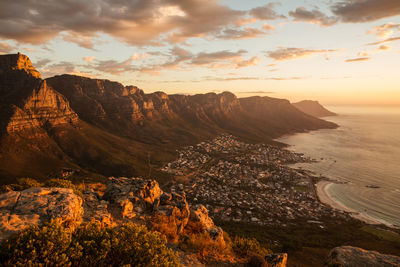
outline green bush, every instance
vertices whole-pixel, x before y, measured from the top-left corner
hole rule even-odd
[[[179,266],[179,262],[176,254],[170,249],[166,247],[166,237],[157,232],[149,232],[145,226],[136,225],[132,223],[128,223],[116,229],[112,239],[112,250],[109,256],[112,263],[119,265],[131,264],[133,266]]]
[[[249,256],[256,255],[264,256],[273,252],[261,246],[259,242],[254,238],[246,238],[237,236],[233,239],[232,244],[232,248],[235,253],[240,256],[245,257]]]
[[[75,185],[69,180],[61,179],[48,179],[44,184],[45,187],[51,187],[64,188],[68,188],[73,190],[76,195],[82,196],[82,191]]]
[[[149,232],[146,227],[129,223],[116,228],[104,227],[96,223],[91,223],[82,225],[73,232],[63,228],[58,222],[54,221],[40,226],[33,226],[12,236],[9,240],[2,243],[0,253],[0,266],[120,266],[179,266],[178,256],[166,246],[166,238],[159,233],[153,232]]]
[[[16,184],[3,185],[0,190],[0,192],[16,191],[20,191],[33,187],[39,187],[43,185],[34,179],[30,178],[19,178]]]
[[[65,230],[58,222],[55,221],[50,223],[46,223],[40,227],[36,225],[26,229],[13,236],[8,240],[3,242],[1,248],[0,257],[1,261],[0,265],[9,266],[71,266],[71,260],[68,255],[73,255],[70,247],[71,239],[71,233]]]

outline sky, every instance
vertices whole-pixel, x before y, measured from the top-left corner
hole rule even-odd
[[[126,85],[135,85],[147,92],[163,91],[169,94],[189,94],[230,91],[240,97],[256,95],[285,98],[293,102],[305,99],[318,100],[325,105],[355,105],[400,106],[400,0],[287,0],[277,1],[251,0],[35,0],[0,0],[0,54],[6,54],[20,52],[28,56],[44,78],[66,73],[116,81]]]

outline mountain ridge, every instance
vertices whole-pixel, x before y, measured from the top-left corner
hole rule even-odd
[[[334,128],[338,125],[305,114],[295,108],[286,100],[262,97],[238,98],[230,92],[189,95],[170,95],[160,92],[147,94],[136,86],[124,86],[120,83],[102,79],[95,79],[67,74],[59,75],[43,80],[25,55],[0,55],[0,103],[1,115],[0,180],[3,183],[22,176],[30,176],[36,178],[45,177],[64,168],[72,168],[80,170],[88,177],[121,176],[135,176],[148,173],[151,164],[159,167],[174,156],[176,148],[197,143],[221,133],[229,133],[251,142],[259,142],[274,143],[273,139],[284,134],[307,131],[322,128]]]
[[[321,117],[336,116],[337,114],[328,110],[317,101],[309,100],[304,100],[299,102],[293,103],[291,104],[301,111],[309,115],[316,117]]]

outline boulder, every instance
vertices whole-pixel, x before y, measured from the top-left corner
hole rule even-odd
[[[101,199],[98,193],[92,190],[87,190],[83,192],[83,198],[84,202],[83,203],[84,212],[83,221],[95,221],[99,222],[104,225],[110,226],[114,224],[113,219],[111,215],[108,210],[109,202]]]
[[[325,265],[330,266],[334,265],[338,266],[349,267],[357,266],[376,267],[391,267],[400,266],[400,257],[392,255],[382,254],[378,252],[374,251],[365,250],[360,248],[349,246],[344,246],[340,247],[337,247],[331,250]]]
[[[277,254],[272,254],[265,256],[266,266],[269,267],[286,267],[287,261],[287,257],[288,257],[287,253],[275,253]]]
[[[137,222],[141,220],[145,223],[156,218],[164,217],[164,221],[168,222],[176,234],[181,234],[189,219],[189,207],[184,194],[171,193],[173,194],[166,193],[161,190],[157,181],[139,178],[129,178],[121,177],[119,178],[111,177],[108,181],[106,190],[103,199],[110,202],[112,213],[116,218],[128,220],[134,220]]]
[[[199,204],[197,205],[195,205],[190,208],[190,221],[191,221],[195,222],[201,226],[201,228],[205,230],[210,228],[215,227],[214,223],[208,214],[208,210],[203,205]]]
[[[8,192],[0,195],[0,239],[4,239],[14,232],[22,230],[29,226],[54,219],[58,219],[64,226],[72,228],[78,225],[82,220],[83,211],[81,198],[73,193],[72,189],[60,188],[42,188],[34,187],[19,192],[15,191]]]

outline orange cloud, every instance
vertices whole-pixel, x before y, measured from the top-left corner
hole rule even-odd
[[[358,58],[354,58],[345,60],[345,62],[354,62],[367,61],[372,59],[369,57],[360,57]]]
[[[285,48],[281,47],[274,51],[269,51],[267,52],[267,56],[275,60],[276,61],[293,60],[308,57],[316,54],[325,53],[337,52],[340,50],[326,49],[314,49],[292,48]]]
[[[305,8],[306,7],[297,7],[295,11],[291,11],[290,10],[289,15],[294,18],[294,21],[301,22],[306,22],[319,25],[322,26],[332,26],[332,25],[337,23],[338,22],[338,18],[334,17],[329,17],[317,9],[314,9],[310,11]]]

